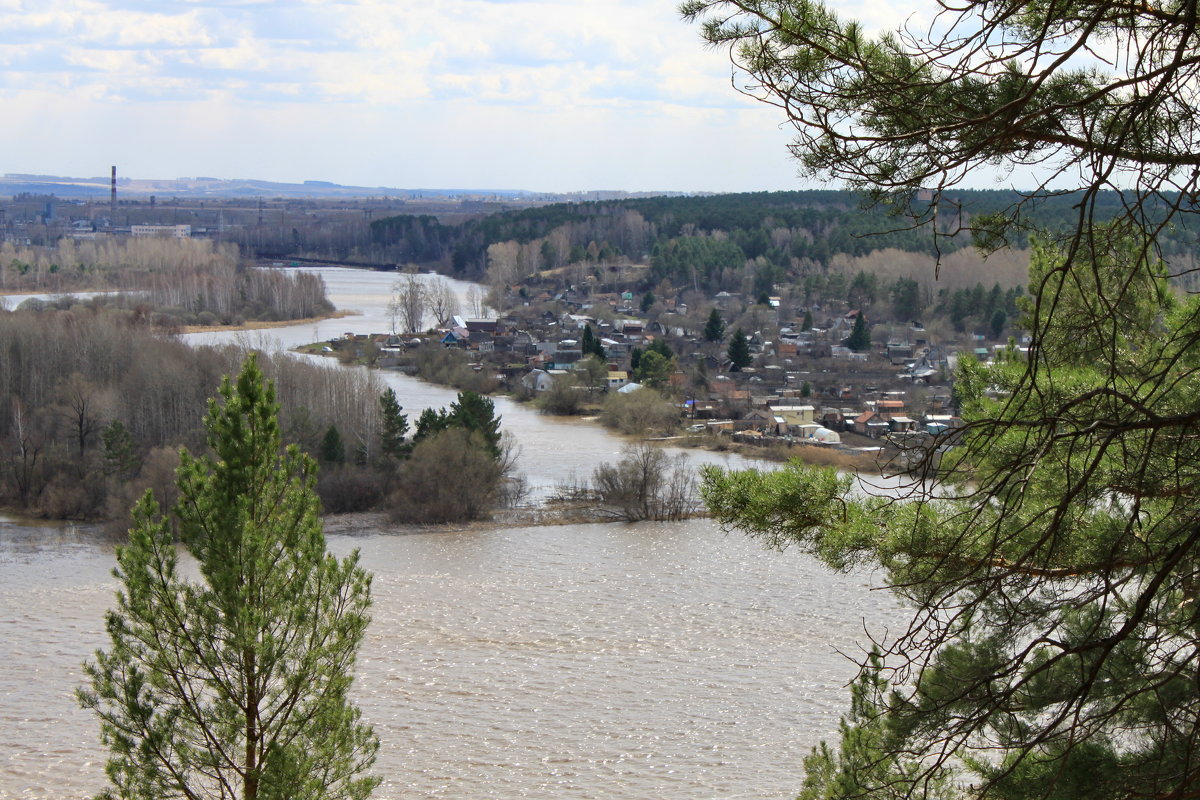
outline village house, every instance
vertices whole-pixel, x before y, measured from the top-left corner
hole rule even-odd
[[[894,364],[901,364],[913,360],[915,351],[913,344],[890,342],[886,346],[886,355],[890,363]]]
[[[889,396],[876,402],[875,407],[879,414],[886,419],[890,419],[893,416],[901,416],[905,414],[906,408],[906,402],[893,396]]]
[[[821,407],[818,418],[824,428],[836,431],[840,431],[845,429],[845,414],[841,409],[829,407]]]
[[[620,333],[627,343],[637,345],[647,340],[644,320],[618,320],[614,326]]]
[[[629,383],[629,373],[623,370],[610,369],[606,378],[607,387],[609,391],[618,390],[625,386]]]
[[[789,429],[814,423],[815,409],[812,405],[776,405],[771,407],[771,412],[784,420]]]
[[[754,408],[743,416],[742,421],[746,428],[762,431],[771,435],[782,436],[787,434],[787,424],[783,417],[774,413],[773,409],[767,408]]]
[[[622,361],[630,356],[631,347],[627,342],[618,340],[613,338],[606,337],[599,340],[604,350],[606,355],[609,359]]]
[[[853,420],[853,432],[875,439],[886,435],[891,429],[889,423],[885,420],[874,410],[867,410]]]

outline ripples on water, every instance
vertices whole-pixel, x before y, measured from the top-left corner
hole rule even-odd
[[[330,536],[330,548],[341,554],[361,547],[363,565],[375,573],[373,619],[361,652],[355,695],[383,742],[376,771],[384,779],[379,798],[441,797],[780,798],[793,797],[800,786],[800,762],[811,746],[834,732],[853,667],[834,651],[854,649],[866,618],[877,629],[896,613],[886,594],[868,591],[864,575],[833,576],[797,553],[773,553],[738,535],[725,536],[706,520],[672,524],[590,525],[396,535]],[[103,612],[112,603],[112,548],[91,542],[89,533],[27,528],[11,524],[0,526],[0,650],[7,655],[0,665],[0,797],[79,798],[100,789],[104,754],[97,743],[95,720],[76,707],[72,694],[83,678],[78,664],[103,642]]]

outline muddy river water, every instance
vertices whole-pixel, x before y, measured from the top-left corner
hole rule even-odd
[[[363,565],[374,573],[372,621],[360,657],[354,695],[382,741],[376,772],[383,779],[378,798],[789,798],[801,788],[801,759],[819,740],[834,735],[854,667],[840,651],[856,655],[866,627],[879,634],[902,618],[887,593],[871,589],[872,575],[834,575],[800,553],[771,551],[738,534],[725,534],[707,519],[667,524],[603,524],[426,531],[387,526],[336,527],[328,546],[340,554],[359,547]],[[87,527],[0,519],[0,798],[85,798],[102,788],[104,756],[94,719],[77,707],[72,693],[82,680],[81,662],[104,643],[103,616],[113,600],[113,546]],[[573,469],[583,474],[618,453],[623,443],[594,426],[549,420],[514,404],[498,401],[503,424],[517,436],[532,485],[546,487]],[[380,332],[371,310],[362,316],[265,333],[286,347],[347,331]],[[334,302],[345,307],[349,295],[387,298],[388,275],[327,270]],[[447,404],[454,392],[399,376],[388,376],[408,410]],[[198,342],[228,336],[205,334]]]

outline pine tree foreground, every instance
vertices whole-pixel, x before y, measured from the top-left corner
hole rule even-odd
[[[1029,333],[1028,348],[999,351],[985,364],[960,358],[953,389],[964,425],[926,447],[901,498],[860,492],[850,477],[797,463],[776,472],[727,473],[706,467],[704,495],[716,519],[779,546],[798,545],[836,569],[878,568],[891,589],[913,609],[909,622],[880,636],[879,664],[865,664],[838,752],[823,747],[809,763],[803,798],[953,798],[1007,800],[1168,800],[1200,797],[1200,304],[1192,285],[1200,210],[1199,29],[1194,3],[1083,1],[930,3],[879,36],[820,0],[688,0],[682,9],[710,45],[726,47],[735,67],[734,84],[783,111],[795,136],[790,149],[807,178],[844,182],[904,218],[894,223],[995,250],[1012,244],[1030,247],[1029,294],[1013,327]],[[977,214],[957,189],[991,169],[1022,188],[1009,206]],[[1034,222],[1030,212],[1058,198],[1071,204],[1071,224]],[[1173,247],[1174,231],[1189,231],[1186,248]]]
[[[181,497],[167,518],[149,492],[136,506],[128,545],[118,548],[115,574],[122,585],[106,623],[112,647],[84,666],[91,685],[79,691],[80,703],[100,716],[102,741],[112,750],[106,769],[111,784],[101,798],[223,798],[288,800],[368,798],[379,779],[364,774],[374,761],[379,741],[348,699],[356,653],[368,623],[370,576],[357,565],[357,552],[340,561],[327,554],[315,489],[315,463],[293,445],[282,451],[274,389],[250,357],[234,385],[226,378],[205,419],[212,454],[194,458],[184,450],[176,477]],[[196,562],[199,580],[188,579],[173,538],[172,518],[184,547]]]

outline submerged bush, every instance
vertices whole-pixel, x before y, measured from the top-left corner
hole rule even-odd
[[[602,424],[628,435],[669,434],[679,425],[679,413],[676,406],[654,389],[642,388],[628,393],[617,392],[609,394],[605,400],[601,418]]]
[[[666,521],[682,519],[694,513],[699,506],[696,473],[685,454],[680,453],[672,457],[658,447],[643,443],[625,448],[618,464],[603,464],[593,471],[593,491],[609,516],[627,521],[650,520]]]

